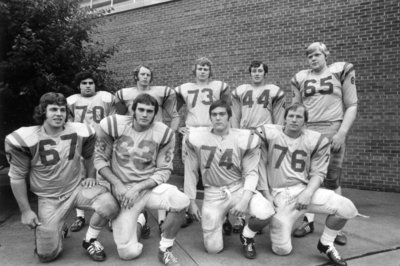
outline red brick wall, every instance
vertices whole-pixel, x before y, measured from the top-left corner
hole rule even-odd
[[[290,79],[296,72],[306,67],[304,49],[310,42],[319,41],[326,43],[331,54],[327,62],[342,61],[351,62],[355,65],[359,100],[359,115],[348,137],[348,148],[344,170],[344,181],[343,186],[364,189],[400,192],[399,169],[400,137],[399,87],[400,27],[400,2],[396,0],[374,1],[355,0],[317,1],[304,0],[294,1],[285,0],[257,1],[252,0],[210,1],[181,0],[134,10],[107,16],[97,36],[108,42],[119,43],[120,52],[108,64],[122,79],[132,82],[132,68],[142,62],[155,68],[155,77],[154,84],[175,86],[191,80],[191,67],[194,60],[203,55],[213,60],[215,77],[228,83],[233,87],[248,81],[247,68],[250,61],[254,59],[264,60],[270,68],[269,81],[289,90]],[[182,165],[176,162],[176,172],[182,172]]]

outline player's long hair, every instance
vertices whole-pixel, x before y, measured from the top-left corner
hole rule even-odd
[[[46,120],[46,109],[48,105],[53,104],[61,106],[65,106],[67,110],[66,118],[65,122],[67,122],[69,113],[70,113],[67,103],[66,99],[63,94],[59,93],[51,92],[47,92],[49,93],[46,93],[41,96],[39,105],[35,107],[33,118],[35,122],[39,125],[42,125],[45,120]]]
[[[153,106],[155,107],[154,112],[154,116],[151,122],[152,124],[157,114],[159,107],[157,100],[152,96],[146,93],[142,93],[144,94],[141,94],[137,97],[134,100],[132,104],[132,108],[134,119],[136,119],[135,114],[135,113],[137,106],[139,103]]]
[[[73,85],[74,83],[75,88],[77,88],[80,93],[80,84],[82,80],[89,79],[89,78],[93,80],[95,87],[95,91],[97,91],[97,88],[98,82],[97,78],[95,74],[89,71],[82,71],[75,75]]]
[[[268,72],[268,68],[267,64],[266,64],[261,61],[255,61],[257,60],[253,61],[252,61],[250,65],[248,70],[251,75],[251,72],[252,68],[259,68],[262,64],[265,74],[269,73]]]
[[[232,110],[230,105],[227,101],[223,100],[216,100],[218,101],[214,101],[210,106],[209,111],[209,115],[211,119],[211,112],[215,109],[219,107],[225,108],[227,112],[228,116],[228,118],[231,118],[232,114]]]
[[[212,61],[205,57],[201,57],[195,61],[195,63],[192,68],[192,72],[195,77],[196,77],[196,75],[197,65],[202,66],[208,66],[210,71],[209,75],[209,79],[211,79],[213,76],[212,65]]]
[[[153,70],[149,67],[145,65],[140,65],[138,66],[134,69],[133,74],[134,82],[137,82],[139,79],[138,74],[139,76],[139,72],[142,67],[147,69],[149,70],[151,75],[150,79],[150,83],[151,83],[154,77],[154,75]]]
[[[295,111],[299,108],[303,108],[304,112],[304,122],[307,123],[308,121],[308,111],[306,107],[302,103],[297,102],[293,104],[292,104],[285,108],[284,116],[285,120],[287,116],[289,111],[291,110]]]

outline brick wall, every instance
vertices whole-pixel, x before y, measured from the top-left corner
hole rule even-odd
[[[304,48],[313,41],[321,41],[326,43],[331,53],[328,63],[336,61],[347,61],[355,64],[359,102],[359,113],[348,139],[348,148],[344,170],[344,186],[363,189],[400,192],[399,167],[400,139],[399,85],[400,29],[400,2],[396,0],[375,1],[355,0],[338,0],[334,1],[308,0],[291,1],[287,0],[230,0],[212,1],[178,0],[167,3],[110,15],[105,18],[102,26],[96,36],[110,43],[119,43],[120,51],[109,63],[109,67],[118,73],[121,79],[132,82],[132,68],[142,62],[155,68],[155,79],[153,84],[175,86],[191,80],[191,67],[194,60],[203,55],[213,60],[215,77],[228,83],[233,87],[248,81],[247,68],[250,61],[254,59],[264,60],[270,68],[269,81],[289,90],[290,79],[296,72],[306,67]],[[181,172],[183,167],[177,160],[176,171]]]

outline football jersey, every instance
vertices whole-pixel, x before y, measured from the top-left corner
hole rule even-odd
[[[311,69],[299,71],[292,79],[291,82],[292,89],[294,89],[295,101],[302,102],[306,107],[309,113],[309,117],[308,122],[317,122],[336,121],[343,120],[344,111],[349,107],[357,104],[357,95],[355,81],[355,72],[352,64],[343,62],[339,62],[329,65],[323,73],[315,74]]]
[[[282,124],[283,122],[285,95],[284,91],[277,86],[272,84],[267,84],[261,87],[255,87],[249,84],[245,84],[236,88],[232,93],[233,114],[232,126],[247,129],[255,128],[264,124]]]
[[[212,132],[212,128],[204,127],[199,128],[191,128],[186,139],[187,149],[187,153],[185,161],[185,180],[184,185],[185,193],[193,200],[196,196],[196,185],[198,180],[199,170],[200,170],[204,187],[213,186],[219,187],[226,186],[239,182],[244,182],[244,188],[255,191],[258,180],[257,166],[259,162],[260,154],[260,141],[259,137],[248,130],[238,129],[230,129],[229,134],[222,137],[217,135]]]
[[[146,93],[154,97],[158,101],[159,108],[154,121],[162,122],[164,114],[172,119],[179,116],[176,109],[177,102],[176,97],[175,91],[169,87],[165,86],[151,86],[145,90],[140,90],[136,87],[126,88],[117,91],[116,96],[116,102],[122,102],[126,106],[128,110],[126,114],[133,115],[132,106],[133,102],[136,97],[143,93]]]
[[[182,85],[175,88],[177,95],[181,97],[186,104],[187,114],[185,124],[190,127],[211,126],[211,122],[209,118],[209,108],[212,102],[222,99],[224,99],[230,102],[230,91],[228,85],[221,81],[211,81],[206,85],[199,85],[195,83],[186,83]]]
[[[84,97],[80,94],[75,94],[67,98],[67,102],[70,108],[74,115],[73,122],[79,122],[87,124],[92,126],[96,129],[99,122],[105,117],[110,115],[114,113],[114,100],[115,96],[109,92],[103,91],[97,91],[96,94],[90,97]]]
[[[330,145],[328,139],[324,137],[319,133],[315,131],[304,129],[298,138],[291,138],[283,132],[283,126],[279,125],[264,125],[256,129],[256,132],[260,137],[262,141],[262,152],[266,153],[265,157],[267,161],[266,163],[268,182],[270,188],[281,188],[296,185],[302,183],[307,184],[310,178],[317,175],[322,181],[326,176],[330,153]]]
[[[151,178],[155,180],[158,184],[165,183],[169,178],[172,168],[172,163],[174,154],[175,136],[172,130],[161,122],[154,122],[149,129],[141,132],[134,130],[133,125],[133,116],[129,115],[124,116],[120,115],[113,115],[103,119],[100,123],[100,128],[97,141],[94,162],[96,169],[99,170],[106,166],[110,166],[114,174],[119,177],[124,184],[139,182]]]
[[[80,184],[81,157],[86,158],[90,158],[93,154],[96,136],[94,131],[91,127],[81,123],[67,122],[63,131],[55,136],[49,136],[45,131],[43,126],[22,127],[7,136],[5,142],[7,156],[10,164],[9,174],[11,181],[24,180],[28,174],[29,176],[31,191],[40,197],[49,197],[56,198],[68,195]]]

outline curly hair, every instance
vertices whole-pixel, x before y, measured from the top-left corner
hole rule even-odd
[[[79,87],[82,80],[89,79],[89,78],[92,79],[95,85],[95,90],[97,91],[98,80],[96,76],[93,72],[87,71],[82,71],[75,75],[73,83],[75,87],[79,89],[81,87]]]

